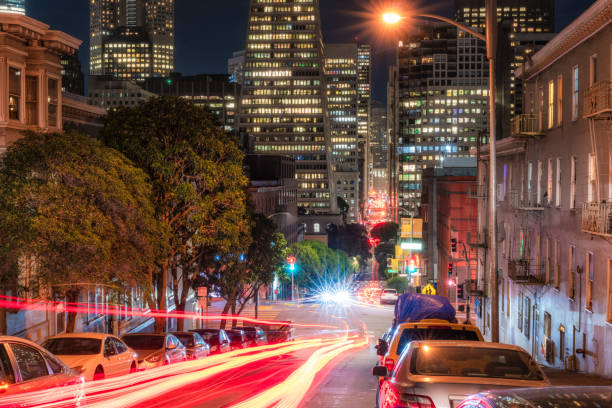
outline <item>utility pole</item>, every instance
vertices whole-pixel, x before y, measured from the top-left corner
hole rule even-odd
[[[496,130],[495,71],[495,63],[497,48],[497,29],[498,25],[497,12],[497,0],[486,0],[486,34],[487,56],[489,63],[489,124],[490,128],[489,135],[490,156],[489,173],[489,285],[491,308],[491,342],[499,342],[499,308],[497,270],[496,229]]]

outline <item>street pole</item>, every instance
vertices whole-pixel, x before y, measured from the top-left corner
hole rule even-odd
[[[497,268],[496,231],[496,192],[495,188],[496,184],[496,115],[495,92],[495,61],[497,49],[497,29],[498,25],[497,14],[497,0],[486,0],[486,31],[487,55],[489,63],[489,107],[490,135],[489,139],[490,151],[489,176],[489,281],[491,309],[491,342],[499,342],[499,310]]]
[[[291,274],[291,301],[294,301],[294,273],[292,269]]]

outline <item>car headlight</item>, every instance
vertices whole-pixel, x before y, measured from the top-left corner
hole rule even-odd
[[[214,345],[215,346],[212,346],[210,347],[210,351],[217,351],[218,347]]]
[[[73,369],[75,372],[80,374],[84,372],[85,371],[85,367],[83,365],[79,365],[79,366],[72,367],[72,371]]]
[[[147,358],[146,361],[149,362],[154,363],[159,362],[161,358],[161,354],[156,354]]]

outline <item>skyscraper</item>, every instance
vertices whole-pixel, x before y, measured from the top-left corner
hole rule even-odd
[[[330,196],[330,182],[329,144],[325,133],[326,121],[324,96],[323,49],[319,5],[319,0],[302,0],[295,2],[272,0],[251,0],[246,45],[244,83],[242,95],[240,129],[248,137],[251,151],[256,154],[287,155],[296,158],[296,177],[298,181],[298,207],[301,215],[327,214],[335,208],[336,200]]]
[[[536,52],[554,37],[554,0],[498,0],[497,14],[499,21],[505,21],[500,30],[499,53],[496,66],[498,83],[498,105],[503,105],[503,110],[498,113],[498,127],[503,129],[502,125],[511,122],[509,117],[522,112],[522,86],[520,82],[514,75],[514,71]],[[486,21],[485,10],[485,0],[455,0],[455,19],[459,22],[484,30]],[[507,135],[507,131],[498,130],[498,134],[502,136]]]
[[[90,75],[107,76],[117,79],[143,81],[148,77],[168,75],[174,68],[174,0],[90,0]]]
[[[424,169],[432,167],[441,167],[444,160],[450,157],[470,157],[470,148],[477,145],[478,138],[487,138],[483,134],[488,128],[488,67],[484,42],[468,35],[448,24],[430,23],[421,25],[420,30],[399,43],[398,54],[399,73],[397,83],[398,130],[396,135],[398,168],[397,173],[397,200],[400,213],[418,216],[422,189],[421,175]]]
[[[370,135],[369,174],[369,190],[374,191],[378,194],[386,195],[388,188],[387,184],[388,166],[388,124],[387,109],[385,105],[377,101],[373,101],[371,105]]]
[[[25,0],[0,0],[0,12],[5,13],[12,13],[25,15]]]
[[[369,134],[371,94],[371,46],[367,44],[360,44],[358,48],[358,125],[359,147],[360,185],[360,199],[363,204],[367,203],[368,197],[369,173],[368,168],[370,148],[369,147]]]
[[[360,85],[358,79],[358,44],[325,44],[325,55],[326,99],[329,118],[329,135],[331,150],[331,162],[332,178],[331,189],[335,197],[342,197],[350,207],[347,216],[348,223],[354,223],[358,221],[360,199],[360,173],[358,152],[358,89]]]

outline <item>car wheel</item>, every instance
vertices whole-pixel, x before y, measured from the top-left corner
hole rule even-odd
[[[102,380],[106,377],[105,376],[104,370],[102,366],[97,366],[94,373],[93,380],[95,381]]]
[[[130,369],[129,373],[133,373],[137,372],[137,366],[135,361],[133,361],[130,367]]]

